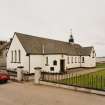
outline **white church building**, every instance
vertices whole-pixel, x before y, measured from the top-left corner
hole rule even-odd
[[[7,69],[10,70],[17,70],[15,69],[19,66],[23,66],[24,67],[23,69],[29,73],[34,73],[34,68],[37,67],[41,67],[42,69],[42,71],[49,72],[53,72],[57,73],[64,72],[72,68],[87,67],[95,67],[96,65],[96,54],[94,48],[95,47],[82,47],[81,45],[74,43],[74,40],[71,34],[69,41],[70,42],[66,42],[55,40],[44,38],[33,36],[28,35],[20,33],[15,32],[9,49],[7,55]]]

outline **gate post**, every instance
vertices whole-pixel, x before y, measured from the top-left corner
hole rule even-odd
[[[41,69],[43,68],[39,67],[35,67],[34,70],[35,68],[34,80],[34,84],[40,84],[41,73]]]
[[[21,66],[18,66],[17,69],[17,79],[19,82],[22,81],[23,77],[23,68],[25,67]]]

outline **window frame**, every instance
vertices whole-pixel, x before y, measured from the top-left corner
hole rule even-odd
[[[13,60],[14,56],[13,58],[14,51],[12,49],[11,54],[11,61],[13,64],[14,58]]]
[[[49,60],[47,56],[46,58],[46,62],[45,66],[48,66]]]
[[[14,53],[15,51],[15,62],[17,62],[17,51],[15,49]]]
[[[92,54],[92,58],[95,58],[96,56],[95,51],[93,51]]]
[[[82,57],[82,63],[85,63],[85,57]]]
[[[75,63],[73,62],[74,60],[73,59],[74,57],[72,55],[71,59],[71,63]]]
[[[75,57],[75,63],[77,63],[77,57]]]
[[[21,61],[21,50],[18,50],[18,58],[20,64]]]

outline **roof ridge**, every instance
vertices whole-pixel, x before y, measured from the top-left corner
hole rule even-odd
[[[18,32],[15,32],[16,35],[19,34],[26,36],[39,38],[47,40],[49,40],[61,42],[72,45],[71,43],[64,41],[53,39],[43,37],[35,36],[31,35]],[[81,44],[74,43],[72,44],[77,45],[81,46],[79,45]]]
[[[86,55],[86,56],[90,55],[90,51],[92,47],[82,47],[81,45],[74,43],[74,44],[67,42],[57,40],[46,38],[35,36],[30,35],[16,32],[14,34],[17,36],[21,43],[27,54],[42,54],[42,45],[45,44],[44,48],[45,50],[44,54],[63,54],[61,53],[65,54],[74,55],[79,55],[77,56],[82,55]]]

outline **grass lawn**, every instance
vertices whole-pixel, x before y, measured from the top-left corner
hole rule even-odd
[[[96,68],[102,68],[102,70],[95,72],[82,75],[76,76],[70,75],[69,78],[58,81],[64,84],[78,86],[82,87],[91,88],[103,90],[105,90],[105,71],[104,67],[105,69],[105,64],[97,64]]]
[[[96,66],[96,68],[105,68],[105,64],[103,63],[97,63]]]

